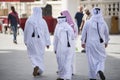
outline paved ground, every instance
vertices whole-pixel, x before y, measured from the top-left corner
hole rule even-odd
[[[34,78],[32,75],[32,67],[27,55],[26,48],[23,42],[23,37],[21,32],[19,36],[18,34],[18,43],[17,45],[12,43],[12,35],[8,34],[1,34],[0,32],[0,80],[56,80],[57,76],[56,72],[57,70],[56,58],[54,53],[53,52],[53,46],[50,47],[50,49],[46,50],[45,56],[45,60],[46,70],[42,76]],[[120,35],[110,35],[111,40],[110,41],[108,48],[106,49],[108,56],[106,62],[105,75],[106,73],[107,79],[105,80],[120,80]],[[79,35],[77,42],[75,43],[77,43],[76,47],[78,48],[76,51],[76,74],[73,78],[73,80],[88,80],[88,70],[86,56],[84,53],[80,53],[80,49],[81,51],[82,49],[80,46],[80,37]],[[51,41],[53,40],[53,36],[51,36]]]

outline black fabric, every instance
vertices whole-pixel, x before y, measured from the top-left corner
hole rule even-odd
[[[39,38],[40,38],[39,34],[38,37]]]
[[[32,35],[32,37],[35,37],[35,32],[33,32]]]
[[[35,29],[32,34],[32,37],[35,37]],[[39,37],[41,36],[37,35],[38,38],[41,38]]]
[[[99,14],[100,10],[100,8],[95,8],[96,12],[95,10],[95,14]]]
[[[62,16],[58,17],[58,19],[61,18],[66,18],[66,16]]]
[[[98,26],[98,22],[97,21],[97,26],[98,34],[100,39],[100,43],[103,43],[104,42],[100,34]]]
[[[68,31],[66,31],[67,35],[67,47],[71,47],[69,42]]]
[[[75,14],[75,18],[77,22],[78,30],[80,26],[81,25],[82,19],[84,15],[82,12],[78,12]]]
[[[100,75],[101,80],[105,80],[105,76],[103,72],[102,71],[98,71],[99,77]]]
[[[86,44],[87,38],[87,34],[86,32],[85,42]]]
[[[95,79],[89,79],[92,80],[97,80]]]

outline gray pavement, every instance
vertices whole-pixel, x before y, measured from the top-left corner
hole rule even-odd
[[[46,69],[43,75],[35,78],[32,75],[32,68],[31,63],[28,57],[27,53],[26,48],[23,42],[23,37],[22,32],[19,36],[18,34],[18,43],[17,45],[13,43],[12,42],[12,35],[8,34],[1,34],[0,32],[0,80],[56,80],[57,76],[56,72],[57,70],[57,66],[55,54],[53,52],[53,46],[50,47],[50,49],[46,49],[45,56],[45,63]],[[106,49],[108,56],[106,61],[105,74],[107,78],[106,80],[120,80],[120,35],[110,35],[110,40],[111,38],[109,45]],[[73,80],[88,80],[88,66],[86,58],[86,55],[84,53],[80,53],[80,49],[81,51],[82,49],[80,46],[80,37],[82,36],[79,36],[76,42],[77,43],[76,46],[77,50],[76,48],[76,73],[73,77]],[[51,41],[53,41],[53,36],[51,36]]]

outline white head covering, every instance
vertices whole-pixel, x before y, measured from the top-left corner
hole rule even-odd
[[[60,24],[67,21],[66,16],[62,16],[58,17],[57,22],[58,20],[58,24]]]
[[[97,22],[104,22],[104,19],[103,18],[101,9],[97,7],[96,7],[92,9],[91,14],[92,14],[91,19]]]
[[[68,25],[66,21],[66,16],[61,16],[57,18],[57,23],[56,28],[58,32],[57,36],[58,35],[60,35],[61,30],[65,30],[66,25]],[[57,29],[58,28],[60,29]]]
[[[67,42],[70,44],[69,40],[71,40],[70,38],[73,38],[74,33],[72,27],[67,22],[66,16],[60,16],[60,17],[58,17],[58,19],[57,19],[58,22],[57,22],[56,28],[55,28],[55,32],[54,35],[56,37],[57,36],[57,38],[58,38],[62,45],[64,44],[65,46],[66,42]],[[68,47],[71,45],[68,45]],[[65,35],[65,34],[67,34]],[[66,36],[66,35],[68,35]],[[64,38],[66,38],[64,39]]]
[[[59,34],[63,31],[67,31],[73,28],[70,27],[70,26],[67,22],[66,16],[61,16],[57,18],[57,22],[58,21],[56,26],[55,33],[56,35],[59,36],[61,35]],[[56,34],[56,30],[57,30],[57,34]]]
[[[46,22],[43,18],[42,15],[42,11],[41,7],[35,7],[34,6],[32,15],[28,18],[27,22],[31,24],[32,26],[33,24],[33,28],[37,34],[38,33],[39,35],[43,35],[44,31],[43,26],[44,28],[48,27]]]
[[[29,17],[28,21],[32,22],[33,24],[34,26],[35,24],[35,27],[41,26],[39,25],[41,24],[43,20],[42,15],[42,9],[39,7],[34,7],[33,10],[33,14]]]
[[[72,28],[74,32],[78,32],[75,30],[75,25],[70,14],[67,10],[65,10],[61,12],[61,15],[66,16],[66,20],[68,23]]]

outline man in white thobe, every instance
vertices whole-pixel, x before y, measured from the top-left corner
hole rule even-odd
[[[88,61],[89,69],[89,76],[90,80],[95,80],[99,77],[102,79],[100,80],[105,80],[104,70],[104,66],[106,57],[105,47],[106,49],[109,39],[109,32],[108,27],[106,23],[103,18],[102,13],[100,8],[93,8],[92,13],[91,19],[87,21],[86,22],[83,28],[82,33],[81,39],[82,45],[82,47],[86,49],[86,53]]]
[[[66,17],[64,16],[60,16],[62,17],[58,17],[58,22],[55,29],[54,38],[54,52],[55,50],[58,66],[58,74],[59,78],[56,79],[59,80],[71,80],[72,74],[72,66],[71,68],[72,64],[73,56],[74,53],[72,48],[73,48],[74,32],[71,26],[66,22]]]
[[[75,44],[78,34],[78,29],[74,22],[73,21],[71,16],[69,12],[67,11],[69,10],[65,10],[61,12],[62,17],[63,16],[66,16],[66,20],[68,20],[66,22],[71,26],[74,32],[74,39],[72,43],[73,43],[73,48],[72,48],[74,53],[73,56],[73,62],[72,65],[73,63],[72,68],[72,74],[73,76],[76,72],[76,67],[75,69],[76,65],[75,67],[76,60],[75,49]]]
[[[48,49],[49,48],[50,42],[50,35],[48,29],[48,27],[45,21],[42,17],[42,9],[40,7],[37,7],[33,8],[33,13],[28,19],[26,22],[24,32],[24,42],[27,47],[28,54],[34,68],[33,72],[33,76],[36,76],[41,74],[42,72],[43,74],[44,68],[44,59],[45,47],[46,45]]]

